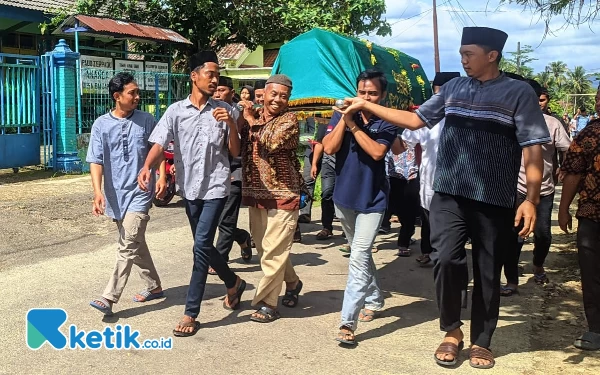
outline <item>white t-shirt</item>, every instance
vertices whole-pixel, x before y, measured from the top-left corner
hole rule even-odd
[[[429,210],[432,198],[434,193],[433,188],[437,157],[438,148],[440,136],[444,125],[444,118],[437,125],[430,129],[426,126],[415,131],[404,131],[402,137],[409,147],[413,148],[420,143],[422,150],[422,154],[420,168],[420,201],[421,205],[424,209]]]

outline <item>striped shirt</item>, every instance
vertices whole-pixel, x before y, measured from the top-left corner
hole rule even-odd
[[[436,192],[458,196],[493,205],[509,208],[514,207],[514,203],[522,152],[522,148],[550,142],[551,139],[534,90],[527,83],[509,78],[502,73],[498,78],[484,82],[465,77],[454,79],[443,86],[438,93],[418,108],[417,113],[430,129],[445,117],[445,125],[441,133],[434,186]]]

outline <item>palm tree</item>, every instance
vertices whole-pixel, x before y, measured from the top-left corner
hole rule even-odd
[[[593,93],[593,90],[589,75],[587,74],[585,69],[581,66],[576,66],[572,71],[567,72],[568,82],[568,89],[571,94],[586,94]],[[580,104],[584,104],[586,101],[590,102],[589,98],[578,96],[580,97],[575,97],[576,108],[578,108]]]
[[[548,89],[550,89],[552,86],[554,82],[553,76],[550,71],[547,68],[545,71],[538,73],[535,77],[536,80],[544,87]]]
[[[547,69],[551,72],[555,82],[558,87],[559,91],[564,83],[565,74],[569,71],[567,67],[567,64],[561,61],[554,61],[556,62],[551,62],[547,67]]]

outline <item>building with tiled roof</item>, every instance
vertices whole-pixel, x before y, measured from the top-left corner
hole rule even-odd
[[[236,43],[231,43],[221,48],[217,53],[221,67],[222,67],[221,74],[230,77],[234,80],[234,88],[239,88],[245,85],[249,85],[253,86],[256,81],[265,79],[269,77],[274,63],[279,53],[279,49],[283,43],[273,43],[263,46],[259,46],[253,51],[247,48],[244,44]]]

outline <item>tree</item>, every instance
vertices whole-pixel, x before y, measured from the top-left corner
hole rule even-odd
[[[558,86],[559,91],[564,83],[565,79],[565,75],[569,70],[566,63],[559,61],[549,63],[547,67],[554,79],[554,83]]]
[[[590,79],[590,77],[582,66],[576,66],[573,70],[568,72],[567,75],[568,78],[567,87],[570,94],[575,94],[579,95],[584,94],[589,94],[594,92]],[[584,106],[589,108],[591,103],[593,103],[593,100],[591,96],[575,96],[573,101],[575,104],[575,108],[579,108],[580,106]]]
[[[500,70],[507,72],[518,74],[524,77],[528,78],[532,78],[534,73],[533,68],[527,65],[538,59],[531,56],[534,52],[533,48],[529,45],[525,45],[518,51],[508,52],[506,53],[512,57],[509,58],[503,57],[500,64]]]
[[[590,22],[596,19],[600,11],[600,0],[501,0],[501,3],[516,3],[532,10],[545,20],[547,28],[550,22],[554,17],[559,15],[563,16],[566,22],[573,25],[579,25]]]
[[[203,49],[216,49],[228,43],[242,43],[251,48],[267,43],[288,40],[315,27],[319,27],[332,31],[349,35],[369,34],[373,33],[383,36],[391,34],[391,27],[383,17],[385,10],[385,0],[291,0],[283,2],[279,0],[231,0],[227,1],[205,0],[147,0],[143,1],[131,0],[78,0],[74,8],[61,10],[59,15],[53,19],[51,26],[56,26],[69,14],[79,13],[96,15],[103,14],[110,17],[150,24],[174,30],[192,41],[194,45],[183,51],[186,56]]]

